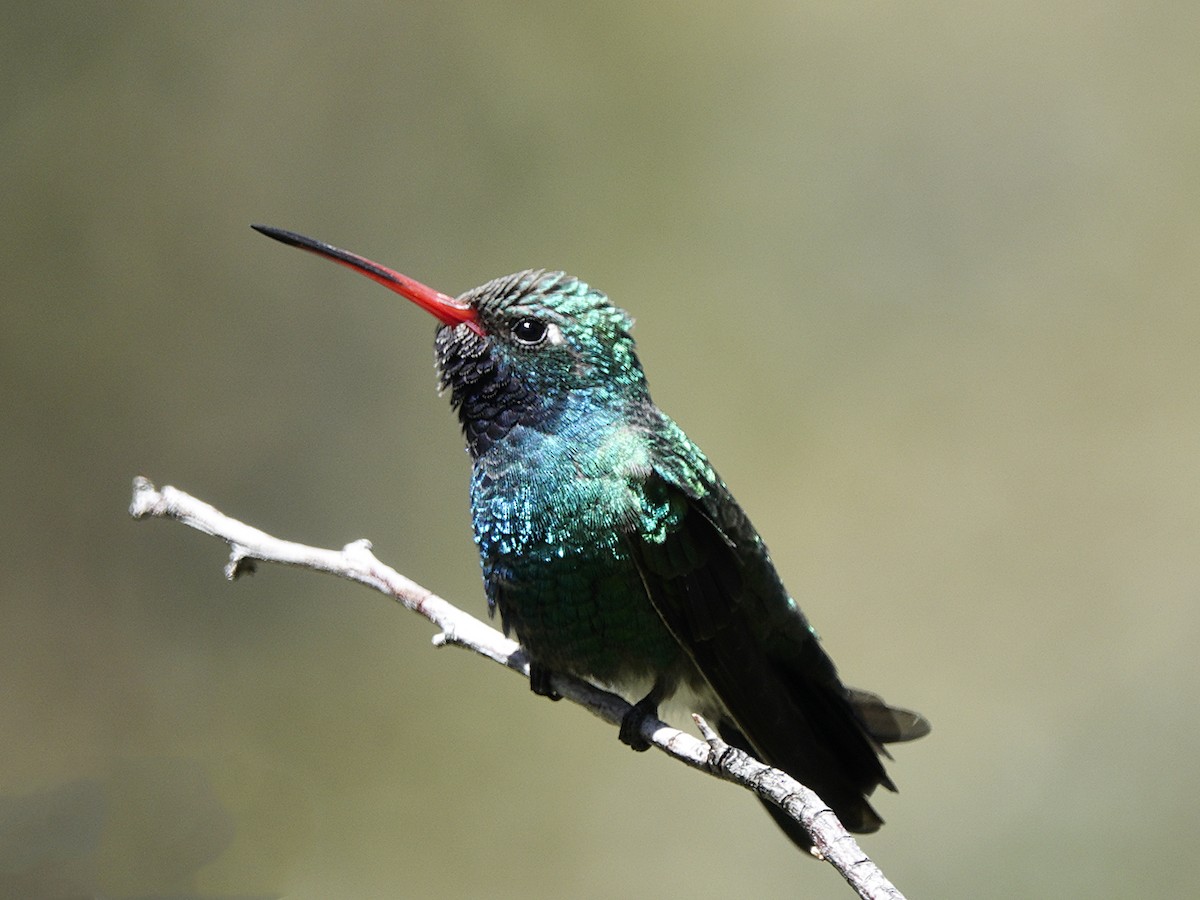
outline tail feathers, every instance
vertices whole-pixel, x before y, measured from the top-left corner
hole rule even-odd
[[[929,734],[931,729],[929,721],[914,711],[888,706],[882,698],[873,693],[853,688],[847,688],[848,699],[861,721],[864,728],[871,738],[881,744],[911,741]]]
[[[885,823],[865,798],[857,797],[850,808],[846,803],[838,804],[841,808],[835,811],[845,827],[854,833],[874,833]],[[784,810],[768,800],[760,798],[761,803],[778,826],[797,847],[806,852],[810,851],[813,845],[810,837],[802,825],[790,817]],[[746,737],[727,721],[719,725],[718,730],[721,736],[727,743],[752,755],[756,755],[756,751]]]
[[[883,699],[874,693],[852,688],[845,688],[845,696],[862,730],[880,755],[891,758],[883,744],[911,741],[926,735],[932,730],[929,721],[916,712],[887,705]],[[873,833],[882,826],[883,820],[866,799],[873,785],[864,783],[847,791],[837,777],[823,785],[805,785],[817,790],[823,800],[831,805],[845,827],[854,833]],[[764,806],[778,825],[797,846],[806,851],[811,849],[812,842],[804,828],[773,803],[762,799]],[[763,756],[731,720],[719,721],[718,730],[726,742],[753,755]],[[895,791],[895,787],[882,768],[876,764],[869,780]],[[779,765],[779,761],[764,759],[769,764]],[[821,794],[822,788],[830,795]]]

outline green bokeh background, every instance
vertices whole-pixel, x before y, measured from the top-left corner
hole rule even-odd
[[[430,626],[359,587],[277,568],[228,586],[221,545],[179,526],[126,517],[132,476],[176,484],[277,535],[333,547],[368,536],[383,560],[478,614],[484,603],[466,513],[467,458],[431,370],[432,322],[369,282],[253,234],[252,220],[296,229],[374,257],[452,294],[527,265],[569,269],[629,308],[655,396],[706,449],[754,519],[848,680],[927,713],[934,735],[895,752],[900,795],[878,798],[888,826],[863,844],[908,897],[1135,897],[1191,895],[1200,749],[1196,648],[1200,627],[1200,62],[1200,6],[1102,3],[439,3],[8,4],[0,37],[0,261],[4,296],[0,311],[0,896],[390,897],[850,897],[833,871],[798,856],[748,796],[653,754],[635,756],[583,711],[534,699],[520,680],[460,651],[430,649]]]

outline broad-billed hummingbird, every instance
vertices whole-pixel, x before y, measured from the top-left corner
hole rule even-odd
[[[526,270],[488,282],[455,299],[367,259],[296,233],[255,225],[266,236],[344,264],[402,295],[439,319],[434,348],[440,381],[458,415],[473,465],[469,499],[488,605],[529,654],[531,688],[555,699],[553,673],[568,673],[610,686],[636,701],[622,723],[620,738],[635,749],[647,749],[639,727],[665,700],[684,690],[694,709],[715,723],[723,739],[789,774],[818,793],[852,832],[873,832],[883,823],[866,799],[879,784],[895,790],[881,763],[885,743],[913,740],[929,732],[928,721],[915,712],[890,707],[874,694],[845,687],[810,624],[782,583],[761,538],[698,446],[652,402],[630,332],[632,319],[597,290],[559,271]],[[768,803],[767,808],[795,843],[807,850],[810,838],[796,823]]]

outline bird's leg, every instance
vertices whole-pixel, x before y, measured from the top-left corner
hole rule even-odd
[[[529,666],[529,678],[531,690],[537,695],[546,697],[553,701],[561,700],[561,696],[552,686],[551,681],[554,674],[552,670],[538,663],[530,661]]]
[[[619,739],[635,751],[642,752],[650,748],[650,742],[641,735],[641,726],[648,717],[657,717],[659,705],[673,689],[675,679],[661,675],[655,682],[648,694],[632,706],[622,719],[619,731]]]

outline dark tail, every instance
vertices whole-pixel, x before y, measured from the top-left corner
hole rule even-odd
[[[847,700],[864,732],[876,746],[877,753],[890,758],[883,745],[913,740],[927,735],[931,729],[930,722],[917,712],[889,706],[876,694],[847,687]],[[835,792],[832,796],[821,795],[819,786],[804,785],[817,791],[849,831],[856,833],[872,833],[882,827],[883,821],[870,804],[864,794]],[[762,800],[764,807],[784,833],[803,851],[810,851],[813,843],[804,828],[779,807],[767,800]],[[747,737],[730,721],[723,721],[717,726],[722,740],[754,756],[759,754]],[[897,789],[884,773],[878,782],[893,792]],[[768,759],[764,759],[769,764],[784,768]]]

